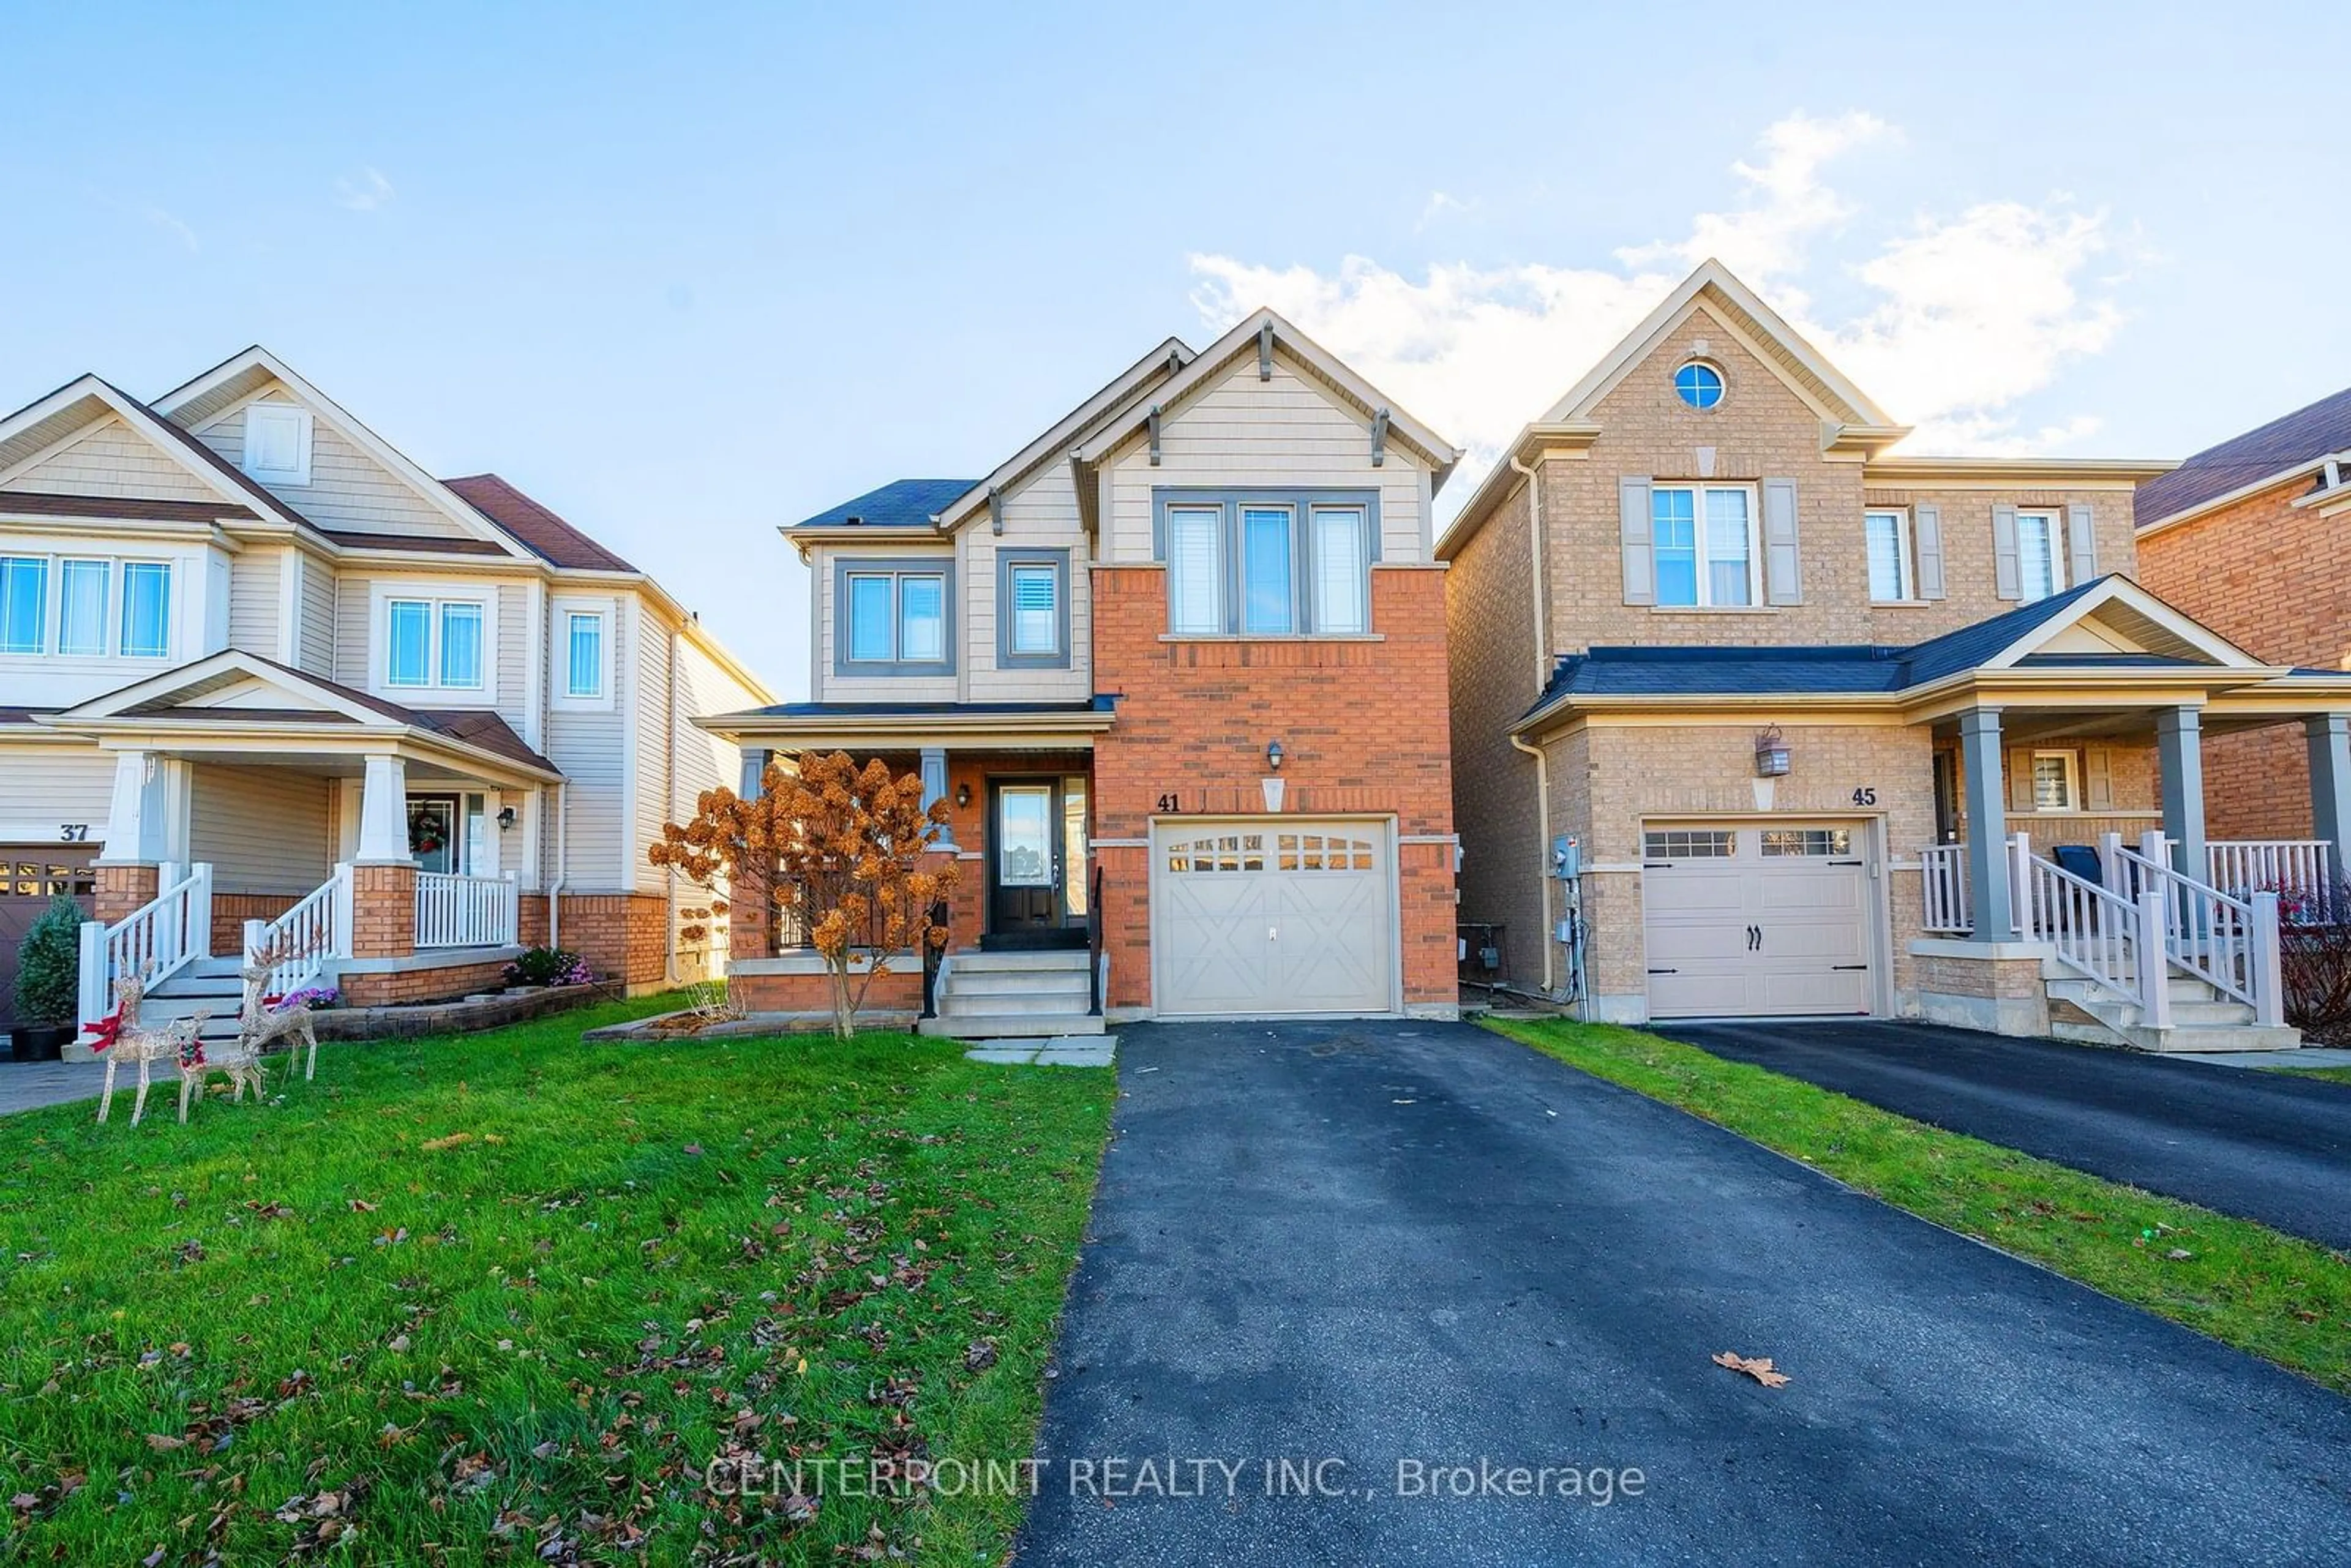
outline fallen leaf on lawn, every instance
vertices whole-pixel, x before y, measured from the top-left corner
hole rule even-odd
[[[2168,1260],[2182,1260],[2193,1258],[2194,1254],[2191,1250],[2181,1248],[2174,1248],[2168,1250],[2166,1255]]]
[[[440,1152],[475,1141],[473,1134],[465,1132],[459,1132],[439,1138],[425,1141],[418,1146],[423,1152]]]
[[[967,1348],[965,1359],[966,1369],[977,1372],[993,1366],[998,1359],[998,1349],[993,1339],[982,1339],[971,1343]]]
[[[145,1440],[152,1451],[167,1452],[178,1449],[186,1446],[186,1438],[161,1434],[148,1434]]]
[[[1787,1385],[1791,1380],[1789,1376],[1775,1370],[1771,1358],[1743,1358],[1734,1352],[1726,1351],[1711,1358],[1716,1364],[1749,1376],[1766,1387],[1776,1388]]]
[[[413,1345],[409,1335],[402,1333],[392,1336],[387,1343],[387,1349],[396,1354],[406,1353]]]
[[[353,1198],[347,1201],[350,1211],[358,1213],[371,1213],[376,1211],[379,1205],[363,1199]]]

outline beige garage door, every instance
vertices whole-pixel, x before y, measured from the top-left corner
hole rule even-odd
[[[1646,832],[1643,878],[1649,1011],[1653,1018],[1869,1013],[1875,995],[1862,827],[1830,824],[1744,826],[1699,824],[1650,829]]]
[[[1162,1015],[1267,1016],[1304,1013],[1384,1013],[1393,1011],[1398,921],[1387,823],[1272,820],[1238,823],[1164,822],[1155,826],[1152,877],[1155,1010]]]

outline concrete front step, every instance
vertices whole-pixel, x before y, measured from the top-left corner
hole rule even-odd
[[[1030,1011],[945,1015],[918,1021],[917,1031],[924,1034],[966,1040],[1098,1035],[1106,1032],[1102,1017],[1083,1012]]]
[[[1055,949],[1032,951],[998,951],[969,950],[954,953],[949,967],[951,975],[1004,971],[1050,971],[1071,970],[1082,974],[1091,967],[1091,953],[1081,949]]]
[[[1071,995],[1085,998],[1091,994],[1090,977],[1085,970],[1009,970],[995,969],[970,971],[956,966],[950,969],[946,989],[956,996]]]
[[[2116,1026],[2061,1021],[2051,1024],[2053,1037],[2072,1041],[2110,1046],[2117,1043],[2153,1053],[2215,1053],[2292,1051],[2301,1047],[2300,1030],[2288,1026],[2266,1027],[2250,1024],[2225,1027],[2178,1026],[2164,1030],[2148,1029],[2134,1024]]]

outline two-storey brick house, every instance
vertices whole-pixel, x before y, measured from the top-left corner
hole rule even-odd
[[[148,969],[155,1001],[195,992],[215,1016],[229,1013],[248,921],[292,959],[285,975],[338,986],[353,1003],[434,998],[493,986],[521,944],[552,938],[582,952],[597,973],[640,991],[701,976],[712,954],[684,936],[697,895],[643,857],[660,824],[739,768],[732,746],[689,725],[689,715],[762,700],[767,692],[653,580],[495,475],[437,480],[265,350],[240,353],[150,402],[85,375],[0,421],[0,853],[10,872],[0,904],[0,971],[14,966],[16,931],[57,892],[80,897],[107,932],[102,960],[84,965],[86,1009],[125,962]]]
[[[1906,431],[1718,263],[1707,263],[1518,439],[1438,544],[1447,562],[1457,819],[1463,838],[1462,919],[1505,983],[1602,1019],[1802,1014],[1917,1015],[2013,1032],[2070,1031],[2146,1045],[2211,1041],[2174,1023],[2275,1023],[2277,999],[2259,939],[2260,847],[2208,843],[2199,777],[2201,736],[2351,712],[2351,680],[2265,664],[2134,583],[2133,490],[2168,465],[2096,460],[1937,458],[1896,455]],[[2157,895],[2199,935],[2139,931],[2142,894]],[[2351,779],[2338,717],[2327,764]],[[2169,980],[2189,990],[2174,1019]]]
[[[2138,487],[2136,505],[2140,576],[2146,586],[2264,659],[2324,670],[2351,669],[2351,555],[2333,537],[2351,520],[2351,390],[2346,390],[2210,447]],[[2291,839],[2312,831],[2313,757],[2323,777],[2331,721],[2321,717],[2301,730],[2283,725],[2218,738],[2206,755],[2214,831],[2252,838]]]
[[[784,530],[812,572],[812,700],[703,721],[744,748],[747,780],[769,755],[841,750],[919,770],[932,798],[949,800],[962,879],[935,1028],[964,1035],[1098,1030],[1106,1016],[1448,1014],[1455,1007],[1452,838],[1442,568],[1431,559],[1431,501],[1458,456],[1451,447],[1275,314],[1259,311],[1198,355],[1175,339],[1159,345],[980,480],[899,480]],[[815,960],[737,911],[734,976],[747,1005],[774,1011],[822,1009]],[[895,1005],[915,1001],[917,965],[896,964]]]

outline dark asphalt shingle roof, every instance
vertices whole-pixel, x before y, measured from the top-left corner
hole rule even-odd
[[[928,527],[932,518],[978,482],[967,479],[903,479],[893,482],[792,525],[795,529],[854,526],[880,528]]]
[[[1530,714],[1565,695],[1845,695],[1899,692],[1974,668],[2043,623],[2059,616],[2105,580],[2102,578],[1949,633],[1912,645],[1687,646],[1593,647],[1582,653],[1563,655]],[[2178,664],[2175,660],[2146,655],[2055,655],[2054,660],[2142,666]]]
[[[2190,456],[2172,472],[2144,482],[2137,487],[2134,510],[2137,524],[2143,528],[2325,455],[2351,449],[2351,387]]]
[[[494,473],[443,480],[443,484],[530,551],[557,567],[577,570],[635,572],[636,568]]]

